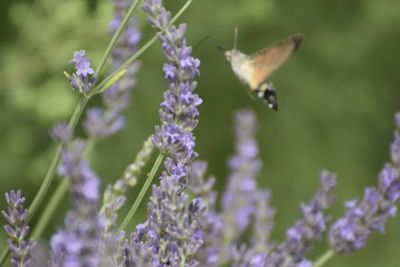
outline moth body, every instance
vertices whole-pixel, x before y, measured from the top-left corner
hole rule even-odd
[[[225,52],[225,56],[230,63],[234,73],[237,75],[240,80],[248,86],[251,91],[255,93],[260,98],[264,99],[267,103],[268,107],[276,111],[278,107],[276,92],[275,88],[272,82],[268,80],[269,76],[283,65],[297,48],[300,46],[304,38],[304,34],[298,33],[287,37],[270,46],[266,47],[251,55],[245,54],[236,49],[229,50]]]
[[[249,85],[249,81],[251,77],[251,68],[250,57],[247,55],[235,49],[225,51],[225,55],[227,59],[231,64],[233,71],[238,77],[245,85]]]

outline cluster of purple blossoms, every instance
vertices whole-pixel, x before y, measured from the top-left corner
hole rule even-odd
[[[138,237],[152,253],[152,266],[197,266],[198,262],[194,256],[202,245],[200,218],[205,213],[205,206],[200,198],[189,199],[189,195],[184,192],[189,174],[191,161],[198,155],[194,150],[195,140],[192,131],[198,123],[197,118],[199,113],[197,107],[202,101],[193,91],[197,85],[194,79],[198,74],[199,60],[191,57],[191,48],[186,46],[186,40],[184,36],[186,26],[182,23],[178,28],[170,25],[171,13],[166,11],[159,0],[144,0],[143,9],[148,15],[151,25],[159,31],[158,36],[162,43],[164,53],[169,61],[164,67],[165,76],[169,83],[169,88],[164,94],[164,100],[161,105],[160,114],[162,125],[157,127],[153,139],[154,145],[167,157],[164,163],[165,169],[160,178],[160,185],[153,187],[152,194],[148,207],[148,217],[147,222],[138,228]]]
[[[396,205],[400,196],[400,135],[397,130],[391,149],[392,162],[384,167],[379,176],[378,186],[366,189],[362,200],[347,201],[348,210],[343,219],[336,220],[329,230],[328,224],[330,218],[325,212],[334,202],[333,190],[336,185],[336,176],[324,170],[320,176],[320,189],[309,202],[301,204],[302,218],[286,231],[286,241],[277,244],[270,240],[275,210],[270,205],[271,192],[257,188],[256,178],[261,168],[261,162],[255,137],[257,125],[255,114],[249,110],[241,110],[235,114],[236,155],[229,159],[230,174],[227,189],[222,197],[221,212],[218,212],[217,195],[213,190],[215,177],[205,178],[207,166],[206,162],[193,162],[197,155],[195,149],[195,138],[192,133],[198,122],[198,106],[203,101],[193,92],[197,85],[194,79],[199,73],[199,60],[191,56],[191,48],[187,46],[185,36],[186,27],[183,23],[178,27],[171,25],[171,15],[161,4],[161,0],[144,0],[143,9],[148,15],[151,25],[159,31],[158,35],[168,61],[163,68],[169,87],[160,108],[161,125],[156,127],[154,135],[146,141],[135,160],[126,170],[123,177],[105,189],[103,204],[100,209],[99,179],[84,158],[86,141],[72,138],[73,134],[66,124],[60,123],[53,128],[52,137],[63,144],[59,174],[69,180],[72,205],[64,220],[65,227],[51,237],[50,262],[38,266],[132,266],[155,267],[181,266],[312,267],[312,262],[303,258],[311,249],[313,242],[322,238],[322,234],[328,230],[331,246],[339,253],[351,252],[364,246],[369,235],[374,231],[383,232],[386,221],[396,215]],[[118,212],[125,202],[125,194],[129,186],[135,185],[142,168],[149,159],[154,147],[158,148],[165,159],[159,186],[153,186],[152,195],[148,204],[148,217],[144,223],[138,225],[128,238],[125,232],[115,230]],[[84,125],[90,137],[96,138],[109,136],[122,128],[126,122],[120,113],[127,108],[138,65],[134,63],[127,69],[127,74],[104,95],[105,109],[90,109]],[[12,192],[6,195],[8,209],[3,214],[7,221],[5,229],[9,237],[8,243],[11,253],[13,266],[30,266],[33,241],[25,241],[28,235],[27,211],[23,206],[25,200],[19,192]],[[83,50],[75,52],[73,62],[76,67],[76,73],[69,77],[73,89],[85,95],[93,88],[95,80],[89,61]],[[127,57],[136,51],[140,36],[133,18],[113,51],[113,60],[116,68]],[[114,0],[115,12],[110,28],[113,33],[117,29],[127,8],[132,4],[132,0]],[[396,116],[396,124],[400,129],[400,112]]]
[[[70,62],[75,65],[76,72],[69,76],[69,80],[71,85],[74,90],[82,94],[87,94],[93,87],[97,79],[93,76],[94,70],[90,66],[90,60],[85,57],[85,50],[75,51],[73,59]]]
[[[269,191],[257,189],[256,176],[261,167],[261,163],[258,157],[258,148],[255,140],[256,126],[255,114],[249,110],[241,110],[235,114],[236,155],[230,159],[229,164],[231,171],[227,189],[222,199],[222,213],[217,213],[217,194],[213,190],[216,178],[205,179],[207,164],[203,162],[195,162],[192,167],[190,178],[190,188],[197,198],[201,199],[207,208],[205,215],[199,218],[202,227],[201,236],[203,243],[196,256],[201,266],[223,266],[227,264],[231,266],[263,266],[256,264],[265,259],[266,252],[270,249],[269,235],[273,227],[272,219],[276,211],[269,206],[270,195]],[[254,230],[248,232],[249,236],[243,235],[248,230]]]
[[[344,217],[336,221],[331,228],[329,234],[330,243],[336,252],[341,253],[347,253],[358,250],[364,246],[370,234],[375,231],[380,232],[384,232],[384,226],[389,218],[396,216],[398,201],[400,197],[400,136],[399,132],[400,126],[400,113],[395,114],[395,121],[398,128],[394,135],[394,140],[390,147],[392,163],[387,163],[381,171],[379,175],[377,187],[370,187],[365,189],[363,199],[359,200],[356,199],[346,202],[347,211]]]
[[[84,125],[86,131],[91,138],[105,138],[110,136],[121,130],[125,127],[125,117],[120,114],[130,106],[132,91],[136,84],[136,78],[140,65],[139,61],[135,61],[127,67],[124,76],[103,94],[103,100],[105,108],[94,107],[88,110]],[[108,185],[104,193],[103,202],[100,212],[100,214],[105,216],[105,224],[102,238],[105,240],[112,238],[113,232],[117,218],[117,213],[124,204],[126,199],[124,195],[128,188],[135,185],[137,177],[140,173],[140,169],[148,160],[153,150],[152,144],[148,140],[135,160],[127,170],[122,178],[117,180],[114,185]],[[141,36],[141,34],[138,30],[137,21],[135,17],[131,17],[125,29],[118,40],[112,51],[111,58],[112,70],[116,69],[126,60],[137,51]],[[113,18],[109,25],[110,32],[113,36],[120,26],[127,10],[132,4],[132,0],[113,0],[114,9]]]
[[[196,161],[193,162],[190,174],[190,182],[189,187],[196,197],[202,200],[207,209],[205,214],[199,218],[200,225],[202,225],[201,238],[204,242],[198,251],[196,257],[200,264],[200,266],[217,266],[221,263],[221,258],[226,258],[221,256],[227,254],[226,248],[222,246],[221,240],[223,240],[223,234],[222,230],[224,226],[221,214],[218,213],[216,209],[217,201],[217,193],[212,190],[216,181],[214,177],[210,177],[206,180],[205,178],[207,169],[207,163],[203,161]]]
[[[125,119],[121,114],[130,104],[132,91],[136,84],[136,76],[140,66],[139,61],[135,61],[126,68],[126,72],[123,77],[103,94],[103,100],[105,104],[105,109],[99,108],[98,107],[89,109],[87,113],[87,117],[84,123],[85,129],[90,136],[98,138],[105,138],[117,132],[125,127]],[[121,35],[113,49],[111,57],[112,70],[116,69],[127,59],[136,52],[142,34],[138,30],[136,18],[132,17],[123,33]],[[120,25],[127,10],[132,3],[132,0],[113,0],[114,6],[114,10],[113,19],[110,23],[110,31],[112,35],[116,32]]]
[[[243,110],[235,113],[236,155],[229,160],[229,165],[231,172],[228,182],[227,189],[222,199],[222,206],[224,218],[224,236],[225,240],[239,240],[244,231],[250,226],[251,219],[256,215],[257,207],[260,200],[259,196],[264,195],[263,199],[269,199],[269,191],[258,191],[257,186],[256,179],[262,165],[258,155],[259,151],[255,139],[256,130],[257,126],[255,114],[250,110]],[[273,217],[274,211],[272,209],[267,212]],[[272,225],[266,226],[272,230]]]
[[[300,267],[312,266],[311,262],[304,259],[304,255],[311,249],[312,242],[316,240],[321,240],[322,236],[322,233],[326,231],[328,227],[329,216],[323,213],[335,202],[333,191],[336,185],[336,176],[328,171],[322,171],[320,175],[320,189],[309,203],[300,205],[303,216],[303,218],[299,220],[291,227],[286,231],[286,240],[272,251],[266,260],[266,266],[285,266],[289,267],[294,266]]]
[[[6,219],[7,223],[4,227],[5,232],[9,235],[8,243],[11,253],[11,262],[12,266],[16,267],[23,266],[31,266],[31,251],[35,244],[32,240],[26,241],[26,239],[29,233],[29,228],[27,224],[28,211],[24,207],[25,198],[22,195],[20,190],[16,192],[12,191],[10,193],[6,193],[5,196],[7,204],[7,211],[2,211],[2,216]]]
[[[101,261],[100,255],[101,245],[101,241],[102,219],[98,216],[99,188],[100,183],[99,179],[89,166],[87,161],[83,159],[86,143],[82,140],[77,139],[75,140],[66,140],[62,154],[58,172],[62,176],[69,180],[71,194],[72,208],[67,214],[64,221],[65,225],[65,229],[61,229],[51,237],[51,266],[98,266]],[[60,136],[65,136],[65,133]]]
[[[191,174],[191,189],[198,197],[202,197],[207,207],[207,213],[202,219],[204,245],[200,248],[198,257],[204,266],[220,266],[226,264],[233,266],[293,266],[302,267],[311,266],[311,262],[304,260],[303,256],[311,247],[312,241],[321,239],[323,231],[327,230],[328,216],[323,213],[335,201],[332,192],[336,184],[335,176],[326,171],[322,172],[320,177],[321,187],[319,191],[309,203],[300,205],[304,217],[287,231],[287,238],[285,242],[276,246],[270,239],[275,211],[269,204],[270,198],[270,191],[257,189],[256,177],[261,167],[261,163],[258,157],[258,148],[255,140],[256,124],[255,114],[249,110],[240,110],[235,116],[236,155],[230,159],[229,164],[231,171],[227,189],[222,199],[222,214],[217,214],[215,204],[216,195],[212,190],[214,179],[204,180],[206,165],[202,163],[196,163],[193,167]]]

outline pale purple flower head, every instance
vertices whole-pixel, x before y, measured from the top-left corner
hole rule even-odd
[[[242,245],[238,247],[233,247],[231,250],[231,264],[228,266],[236,267],[240,267],[244,266],[249,267],[257,267],[274,266],[272,265],[267,265],[267,253],[262,253],[256,252],[252,249],[248,249],[245,245]]]
[[[55,140],[59,142],[66,142],[70,140],[72,136],[72,134],[71,130],[65,122],[61,122],[54,125],[50,132],[50,136]]]
[[[72,208],[67,214],[65,218],[65,229],[60,230],[51,238],[51,266],[82,266],[95,267],[101,262],[100,251],[102,246],[101,239],[102,220],[97,213],[99,197],[99,187],[100,183],[98,178],[87,162],[83,157],[86,146],[84,140],[75,140],[66,144],[61,156],[61,160],[58,171],[60,175],[68,177],[70,181],[70,187],[72,203]]]
[[[332,192],[336,185],[336,176],[328,171],[322,171],[320,177],[320,190],[310,202],[306,204],[301,204],[301,210],[303,215],[303,219],[299,220],[295,225],[287,230],[285,248],[293,255],[297,257],[302,257],[310,248],[310,242],[314,240],[320,240],[324,231],[326,231],[329,218],[329,216],[324,214],[324,211],[332,205],[335,199]]]
[[[391,153],[392,163],[387,163],[381,171],[378,178],[378,186],[374,187],[366,188],[362,200],[354,200],[346,202],[347,211],[344,217],[337,220],[333,225],[330,230],[329,236],[332,247],[339,253],[349,253],[358,250],[364,246],[370,234],[375,231],[384,232],[384,228],[385,224],[389,218],[396,216],[397,212],[397,205],[400,194],[400,141],[398,132],[396,130],[393,143],[391,145]]]
[[[224,219],[224,234],[228,240],[237,240],[250,224],[250,219],[255,215],[257,204],[259,200],[256,181],[256,177],[261,167],[261,162],[258,156],[258,149],[257,144],[254,138],[256,131],[256,118],[254,113],[250,110],[242,110],[235,113],[235,121],[236,155],[230,158],[229,162],[229,166],[231,170],[227,189],[223,195],[222,204]]]
[[[36,244],[31,240],[27,241],[26,239],[29,233],[29,227],[27,226],[28,210],[24,208],[25,197],[22,197],[21,191],[11,191],[10,193],[6,193],[5,196],[7,204],[7,211],[2,211],[2,216],[6,219],[7,223],[4,227],[5,232],[7,233],[9,237],[7,241],[11,254],[11,262],[12,266],[16,267],[20,267],[22,266],[27,267],[31,266],[31,255],[32,249]]]
[[[400,112],[397,112],[395,115],[395,123],[396,127],[400,129]]]
[[[105,138],[119,131],[125,127],[125,117],[121,116],[119,112],[113,109],[104,110],[101,108],[92,108],[87,111],[86,121],[84,121],[84,125],[87,132],[90,136],[98,138]]]
[[[202,161],[194,161],[190,173],[190,188],[197,198],[202,199],[202,200],[207,210],[199,219],[202,230],[200,233],[204,242],[203,244],[197,253],[196,258],[199,262],[200,266],[207,266],[214,267],[218,266],[222,258],[226,258],[227,251],[222,245],[223,236],[222,233],[223,226],[222,216],[216,212],[216,201],[217,197],[216,192],[213,191],[213,187],[215,183],[215,178],[211,177],[206,180],[205,177],[207,169],[207,163]]]
[[[89,92],[93,87],[96,80],[94,76],[93,77],[94,71],[90,66],[90,61],[85,55],[85,50],[78,51],[74,51],[73,59],[69,62],[75,65],[76,71],[69,78],[70,83],[74,90],[80,93],[85,94]]]
[[[84,123],[85,129],[90,136],[98,138],[105,138],[125,128],[125,117],[120,114],[130,106],[132,91],[136,84],[136,78],[140,65],[139,61],[133,61],[127,68],[124,76],[103,94],[103,101],[106,107],[104,108],[92,108],[88,110],[86,119]],[[125,30],[118,40],[112,52],[111,61],[113,70],[117,69],[123,62],[136,52],[141,36],[141,34],[138,29],[136,18],[132,16]],[[114,0],[114,15],[113,19],[110,23],[110,31],[113,35],[120,25],[127,8],[132,4],[132,0]]]
[[[334,202],[333,190],[336,185],[336,176],[328,171],[322,171],[320,175],[320,189],[310,202],[301,204],[301,209],[303,216],[303,218],[299,220],[291,227],[287,230],[285,242],[278,246],[268,257],[268,262],[274,266],[296,266],[300,263],[308,267],[308,261],[303,262],[304,254],[311,249],[311,245],[313,241],[322,239],[322,233],[327,230],[327,224],[330,217],[324,213],[326,209],[330,207]]]
[[[391,158],[394,164],[399,165],[400,165],[400,135],[396,130],[394,140],[390,147],[391,153]]]

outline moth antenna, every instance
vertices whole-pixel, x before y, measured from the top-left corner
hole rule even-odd
[[[238,34],[238,27],[236,27],[234,33],[234,50],[238,49],[237,48],[237,44]]]
[[[229,50],[228,49],[221,45],[218,41],[213,38],[209,36],[207,36],[205,37],[198,42],[193,48],[193,50],[197,49],[201,44],[208,40],[210,40],[214,42],[217,46],[217,48],[223,51]]]

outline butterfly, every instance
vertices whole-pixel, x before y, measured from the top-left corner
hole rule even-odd
[[[260,98],[265,100],[270,108],[277,112],[278,105],[275,87],[271,81],[267,80],[272,73],[281,67],[288,59],[299,47],[302,43],[304,39],[304,34],[298,33],[289,36],[251,55],[250,56],[236,49],[237,30],[236,28],[235,35],[234,49],[225,51],[225,56],[230,63],[234,73],[238,76],[241,81],[249,87],[250,91],[255,93]]]

